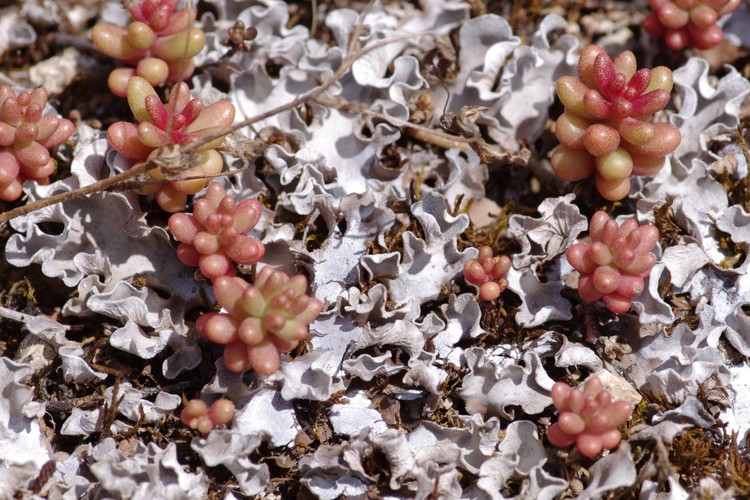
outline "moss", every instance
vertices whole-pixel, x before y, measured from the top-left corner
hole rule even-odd
[[[524,41],[528,39],[544,17],[548,14],[556,11],[555,6],[562,9],[569,23],[576,24],[580,18],[584,2],[572,2],[564,0],[515,0],[511,2],[500,0],[475,1],[477,5],[474,12],[485,12],[502,14],[506,17],[515,34],[521,36]]]
[[[446,364],[445,369],[447,376],[441,386],[441,401],[437,406],[436,410],[427,416],[428,420],[445,427],[460,428],[464,428],[464,422],[460,419],[461,410],[463,410],[464,404],[463,400],[456,394],[456,390],[460,387],[464,376],[469,370],[457,367],[452,364]]]
[[[678,244],[680,236],[684,234],[683,230],[674,220],[671,212],[671,208],[674,202],[674,198],[670,196],[666,198],[663,204],[654,208],[653,212],[655,220],[654,224],[659,231],[659,241],[662,247],[665,248]]]
[[[470,247],[478,248],[485,245],[491,247],[495,255],[505,254],[509,253],[516,248],[515,241],[505,237],[511,216],[517,213],[527,212],[514,202],[510,202],[501,207],[500,213],[494,214],[494,221],[488,226],[480,228],[475,227],[471,220],[468,228],[458,237],[458,247],[460,251]],[[458,196],[454,201],[454,206],[450,213],[453,217],[461,213],[468,214],[473,204],[473,200],[470,200],[461,208],[463,201],[463,196]]]
[[[745,211],[750,211],[750,174],[740,178],[736,178],[733,174],[725,169],[716,174],[716,180],[725,188],[730,205],[740,204]],[[745,124],[748,119],[743,119],[740,125],[738,125],[736,134],[737,142],[741,149],[747,164],[750,165],[750,153],[744,136],[746,131]]]
[[[737,433],[727,434],[723,423],[719,423],[711,429],[696,428],[684,431],[673,440],[669,454],[671,462],[681,482],[689,488],[696,488],[701,480],[708,477],[714,479],[725,489],[733,488],[736,498],[747,498],[750,494],[750,450],[745,449],[741,451],[737,439]]]

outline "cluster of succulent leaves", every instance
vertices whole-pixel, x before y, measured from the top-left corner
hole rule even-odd
[[[15,201],[21,196],[23,181],[32,180],[42,184],[49,184],[49,177],[56,171],[56,164],[49,151],[63,143],[73,134],[75,127],[72,121],[49,114],[44,114],[47,103],[47,91],[42,87],[31,90],[23,90],[17,94],[10,86],[3,84],[0,88],[0,199],[7,201]]]
[[[590,378],[582,390],[572,388],[564,382],[558,382],[551,388],[551,396],[555,407],[559,413],[558,420],[549,427],[547,437],[554,446],[563,447],[575,444],[578,451],[586,457],[594,457],[604,449],[614,449],[619,445],[621,438],[619,427],[628,420],[633,410],[633,405],[624,401],[613,401],[610,393],[604,389],[598,378]]]
[[[107,131],[107,139],[116,151],[133,162],[143,163],[164,156],[169,147],[179,147],[201,139],[210,138],[194,151],[189,166],[162,164],[148,170],[148,178],[138,194],[153,195],[158,205],[167,212],[178,212],[184,208],[190,196],[203,190],[208,180],[223,171],[223,159],[216,149],[223,141],[223,136],[208,137],[233,124],[235,107],[226,99],[204,106],[202,99],[192,98],[185,80],[194,70],[193,58],[205,45],[205,32],[194,27],[195,9],[177,9],[177,0],[145,0],[127,8],[134,20],[126,29],[100,22],[92,31],[93,42],[100,51],[131,66],[114,69],[108,79],[109,88],[116,95],[126,98],[138,124],[123,121],[112,124]],[[227,369],[240,373],[251,366],[259,374],[270,375],[279,368],[279,354],[291,350],[308,335],[307,326],[323,310],[323,302],[306,295],[308,281],[301,275],[291,279],[284,273],[265,266],[252,286],[235,276],[235,264],[254,265],[264,256],[265,248],[259,240],[248,235],[260,218],[263,208],[257,200],[237,201],[216,181],[193,203],[193,214],[175,213],[169,220],[169,229],[179,242],[177,256],[186,265],[199,267],[202,275],[212,281],[219,303],[229,312],[204,314],[195,325],[204,338],[225,346],[224,358]],[[206,434],[215,426],[230,422],[231,416],[220,400],[209,408],[201,400],[191,400],[183,411],[181,418],[185,424]],[[154,87],[173,82],[167,103],[162,103]]]
[[[560,143],[551,153],[551,166],[557,177],[574,183],[594,175],[596,188],[605,199],[615,202],[624,198],[631,192],[631,176],[654,176],[662,169],[669,154],[677,148],[681,138],[679,129],[671,123],[652,123],[652,117],[667,105],[673,85],[672,71],[664,66],[637,69],[636,55],[629,51],[622,52],[613,60],[600,46],[590,45],[581,52],[578,63],[578,78],[564,76],[557,81],[557,94],[566,109],[555,124],[555,134]],[[580,273],[578,292],[582,300],[590,302],[601,300],[611,312],[622,314],[631,310],[631,300],[643,291],[645,279],[657,260],[651,251],[659,238],[659,230],[652,224],[640,226],[634,217],[619,225],[605,212],[599,211],[592,216],[589,230],[591,243],[577,243],[568,249],[566,256],[573,268]],[[690,45],[700,49],[709,49],[721,43],[724,34],[717,23],[719,17],[739,7],[738,0],[718,0],[713,2],[650,0],[654,13],[644,21],[644,27],[652,36],[665,38],[670,48],[678,50]],[[612,449],[621,441],[618,426],[624,423],[632,410],[632,405],[619,401],[617,422],[605,429],[599,422],[602,438],[586,433],[585,416],[597,413],[592,406],[578,415],[583,406],[582,399],[574,404],[575,411],[571,412],[567,397],[579,395],[560,381],[553,389],[553,399],[558,410],[569,414],[551,427],[548,436],[552,444],[563,446],[575,443],[584,456],[595,456],[602,448]],[[479,247],[479,256],[466,262],[463,275],[468,282],[479,286],[479,299],[493,301],[507,288],[508,282],[505,278],[512,264],[507,256],[495,256],[489,246]],[[612,400],[595,378],[591,383],[591,406],[597,392],[607,400],[606,407]]]
[[[223,141],[223,136],[209,137],[234,123],[235,108],[228,100],[219,100],[207,106],[199,98],[192,98],[185,80],[194,70],[193,57],[203,48],[205,35],[202,30],[192,27],[196,12],[191,9],[176,10],[177,0],[145,0],[128,8],[135,21],[125,29],[104,23],[97,25],[92,32],[94,43],[103,53],[137,67],[114,69],[107,82],[113,93],[125,97],[138,124],[123,121],[112,124],[107,131],[107,138],[114,149],[128,159],[138,163],[162,159],[169,147],[179,147],[201,139],[210,139],[195,150],[188,168],[162,163],[148,170],[148,178],[138,194],[153,195],[158,205],[167,212],[178,212],[184,208],[190,196],[203,190],[208,180],[223,171],[223,159],[216,149]],[[248,235],[261,217],[262,205],[254,198],[239,202],[214,181],[202,197],[195,199],[192,214],[176,213],[169,218],[169,229],[180,243],[177,249],[178,258],[188,266],[198,266],[203,276],[211,280],[219,303],[229,312],[204,314],[195,326],[204,338],[224,346],[225,365],[231,371],[240,373],[251,367],[259,374],[270,375],[279,368],[281,353],[294,349],[308,334],[307,326],[323,309],[324,303],[306,295],[307,279],[300,275],[290,278],[284,273],[265,266],[252,286],[235,276],[235,265],[253,265],[263,257],[266,248],[259,240]],[[186,425],[206,433],[216,425],[228,422],[231,418],[216,420],[200,400],[193,400],[181,416]],[[174,81],[167,103],[162,103],[154,87]]]
[[[194,68],[193,57],[201,51],[205,44],[205,33],[201,29],[193,27],[196,17],[196,10],[186,8],[177,9],[180,0],[144,0],[132,3],[128,10],[134,20],[125,28],[106,23],[99,23],[92,29],[92,40],[99,51],[132,67],[115,68],[109,75],[108,84],[111,91],[122,98],[128,93],[128,82],[132,76],[140,76],[154,86],[181,82],[192,75]]]
[[[268,266],[263,267],[251,285],[240,278],[236,278],[235,265],[251,265],[259,262],[265,253],[265,246],[256,238],[248,235],[260,218],[263,208],[259,201],[252,199],[237,202],[218,182],[212,182],[203,196],[195,200],[192,214],[178,213],[171,216],[168,222],[169,229],[178,241],[177,256],[186,265],[199,267],[202,275],[212,281],[213,289],[219,303],[226,312],[205,314],[198,319],[196,327],[200,335],[210,341],[224,346],[223,363],[232,372],[240,373],[249,368],[262,375],[271,375],[280,367],[280,354],[293,350],[308,334],[307,326],[322,312],[325,303],[307,295],[308,281],[303,275],[289,276]]]
[[[280,355],[297,347],[308,336],[308,325],[317,318],[324,306],[324,302],[306,295],[308,281],[302,274],[291,277],[267,265],[261,269],[252,285],[237,277],[222,276],[214,281],[214,289],[218,302],[226,312],[204,314],[198,320],[196,327],[201,336],[217,344],[224,345],[223,360],[228,370],[240,374],[249,368],[262,375],[271,375],[280,368]]]
[[[671,50],[680,50],[688,46],[704,50],[716,47],[723,41],[724,33],[718,22],[723,15],[730,13],[740,6],[741,0],[648,0],[654,12],[644,20],[643,27],[651,36],[664,39]]]
[[[218,130],[232,124],[235,114],[235,107],[224,99],[205,107],[200,99],[190,97],[188,85],[182,82],[172,86],[167,104],[162,103],[153,86],[145,79],[139,76],[132,76],[127,84],[127,99],[131,110],[139,125],[123,121],[112,124],[107,131],[108,140],[114,149],[127,158],[136,162],[143,162],[163,154],[166,147],[184,145],[192,141],[210,136]],[[144,195],[153,194],[160,207],[168,212],[176,212],[184,208],[189,196],[199,192],[205,187],[207,180],[221,172],[223,168],[223,159],[215,149],[224,140],[220,138],[201,145],[188,168],[182,168],[178,165],[161,165],[148,171],[149,181],[138,192]],[[179,172],[171,175],[176,179],[168,182],[170,168]]]
[[[250,265],[257,263],[265,254],[265,247],[258,239],[246,234],[254,228],[261,216],[263,208],[259,201],[252,199],[244,200],[238,203],[234,197],[227,194],[223,186],[217,182],[212,182],[202,197],[194,201],[193,214],[179,213],[173,214],[168,221],[168,226],[172,234],[180,243],[177,249],[177,256],[186,265],[197,266],[205,277],[213,281],[223,276],[235,276],[235,264]]]
[[[557,81],[557,93],[566,109],[555,124],[555,133],[561,144],[552,152],[551,161],[553,170],[558,177],[568,181],[579,181],[594,174],[598,192],[608,200],[619,200],[629,195],[632,175],[653,176],[663,167],[666,155],[675,150],[681,140],[679,130],[671,123],[649,123],[650,116],[664,108],[669,101],[672,88],[672,71],[662,65],[652,70],[645,68],[637,70],[637,63],[633,52],[625,51],[612,60],[601,47],[590,45],[582,51],[578,64],[578,79],[566,75]]]
[[[506,276],[511,266],[511,260],[505,255],[495,256],[491,247],[487,246],[483,246],[478,249],[479,254],[476,259],[469,259],[464,265],[463,273],[467,281],[479,287],[479,297],[483,300],[491,301],[496,299],[507,289],[508,283]]]
[[[580,274],[578,290],[582,299],[588,301],[602,300],[609,310],[616,313],[625,313],[631,308],[631,299],[641,293],[644,288],[644,279],[650,272],[656,261],[655,255],[651,252],[659,237],[658,229],[652,223],[639,226],[635,218],[631,218],[619,225],[606,212],[598,211],[592,216],[589,231],[591,243],[576,243],[568,249],[566,255],[569,262]]]
[[[680,142],[680,131],[671,123],[651,123],[652,115],[665,107],[669,100],[673,84],[671,70],[664,66],[638,69],[633,52],[625,51],[612,60],[602,47],[590,45],[582,51],[578,63],[578,79],[565,75],[556,82],[557,94],[566,109],[555,123],[555,135],[561,143],[552,151],[550,161],[554,174],[566,181],[580,181],[594,175],[597,190],[606,200],[615,201],[625,198],[631,191],[631,175],[654,176],[664,167],[667,155],[675,150]],[[591,218],[590,233],[592,245],[579,243],[567,251],[568,260],[581,275],[578,292],[586,302],[603,299],[608,309],[617,313],[625,313],[630,309],[631,299],[641,293],[644,285],[643,277],[647,276],[656,261],[651,251],[658,238],[658,231],[654,225],[639,227],[634,218],[620,228],[603,212],[598,212]],[[496,300],[508,285],[501,282],[511,267],[508,257],[494,257],[490,247],[482,247],[477,260],[471,260],[464,266],[464,275],[468,282],[480,286],[480,299]]]
[[[224,398],[219,398],[209,406],[203,401],[199,399],[189,400],[181,412],[180,418],[183,423],[190,428],[198,431],[205,435],[216,427],[228,424],[233,418],[235,409],[234,404],[231,400]]]
[[[472,150],[439,156],[419,150],[438,185],[413,183],[418,189],[409,200],[401,170],[385,173],[380,162],[399,135],[379,121],[364,135],[333,102],[324,119],[314,102],[301,114],[268,119],[258,137],[274,136],[261,163],[263,183],[248,172],[228,192],[217,183],[204,184],[223,167],[214,142],[201,147],[186,179],[162,162],[141,192],[154,194],[161,207],[178,213],[195,193],[192,215],[174,213],[168,227],[179,242],[177,258],[213,281],[212,289],[224,311],[200,315],[195,326],[200,336],[224,349],[215,374],[196,373],[206,393],[221,392],[237,401],[239,418],[233,429],[223,429],[231,417],[223,397],[216,409],[197,399],[188,403],[180,416],[184,424],[206,435],[189,444],[210,468],[222,464],[237,479],[230,488],[250,496],[279,487],[258,451],[277,446],[279,465],[294,457],[294,481],[322,498],[389,490],[428,496],[505,495],[519,483],[550,496],[564,493],[568,482],[550,474],[565,453],[542,446],[544,424],[515,417],[548,414],[552,402],[561,414],[545,435],[554,447],[575,444],[585,458],[612,449],[589,468],[591,476],[585,495],[595,498],[636,479],[630,448],[615,427],[626,422],[631,403],[615,402],[593,376],[581,392],[549,378],[603,369],[598,347],[576,343],[578,332],[556,265],[563,252],[580,275],[579,291],[584,300],[602,300],[612,312],[626,313],[657,258],[650,252],[659,236],[653,227],[630,219],[619,225],[601,211],[589,223],[590,243],[573,243],[586,228],[586,219],[568,197],[540,205],[541,219],[514,215],[521,252],[509,257],[496,256],[488,246],[475,254],[455,245],[468,224],[466,215],[446,210],[444,199],[465,191],[483,197],[488,174]],[[557,126],[562,146],[552,156],[553,167],[571,181],[581,177],[576,158],[608,199],[630,191],[630,175],[655,175],[680,137],[671,124],[651,123],[651,115],[667,103],[673,74],[663,69],[637,71],[632,53],[611,60],[601,48],[584,48],[578,79],[562,80],[565,114]],[[552,72],[572,73],[566,63],[574,48],[569,35],[548,36],[565,25],[551,15],[526,46],[495,16],[450,20],[464,6],[437,0],[427,2],[440,17],[403,18],[425,30],[456,28],[463,48],[457,58],[439,61],[451,98],[434,106],[438,109],[493,102],[504,109],[485,115],[492,138],[506,127],[531,140],[540,136],[544,121],[505,112],[532,94],[544,110],[552,104]],[[626,378],[652,399],[674,397],[657,411],[664,420],[657,426],[640,407],[630,424],[634,441],[666,441],[689,425],[713,426],[710,398],[695,399],[696,385],[716,379],[715,399],[731,379],[719,350],[715,325],[727,323],[727,340],[745,356],[744,317],[734,295],[719,310],[717,294],[699,303],[698,317],[678,322],[664,297],[649,291],[638,301],[640,321],[670,325],[670,333],[647,336],[627,360],[632,368]],[[129,81],[124,91],[138,124],[119,123],[108,131],[111,146],[133,162],[164,161],[169,147],[204,138],[228,123],[229,107],[210,113],[179,83],[163,104],[149,80],[169,66],[194,50],[192,19],[168,0],[131,5],[135,24],[105,33],[137,58],[114,56],[136,69],[120,68]],[[47,275],[66,252],[87,268],[65,275],[66,284],[80,282],[81,299],[66,306],[69,311],[95,311],[128,324],[111,335],[110,346],[150,360],[168,345],[175,353],[163,366],[168,379],[187,367],[198,346],[184,327],[185,303],[198,296],[196,281],[177,286],[163,279],[173,297],[149,296],[154,277],[175,276],[171,269],[138,269],[139,279],[118,260],[95,265],[120,240],[89,252],[73,245],[48,253]],[[268,0],[243,12],[244,18],[263,23],[258,51],[245,51],[255,34],[233,21],[239,2],[216,3],[216,16],[233,29],[230,47],[243,53],[242,64],[226,61],[238,75],[228,83],[232,99],[248,106],[244,113],[258,113],[318,85],[339,65],[354,11],[335,12],[327,21],[338,46],[319,46],[277,14],[287,6]],[[63,427],[63,434],[110,433],[117,412],[153,433],[154,442],[125,455],[107,438],[86,454],[87,466],[107,493],[129,497],[130,471],[148,488],[162,480],[171,491],[206,492],[204,471],[185,471],[158,426],[180,404],[178,396],[160,391],[153,405],[147,393],[124,383],[104,394],[113,405],[101,414],[75,409]],[[369,110],[397,123],[414,114],[423,69],[411,55],[381,55],[352,69],[352,77],[341,82],[347,100],[380,98]],[[727,76],[712,96],[701,78],[682,76],[684,136],[698,142],[684,121],[707,122],[700,110],[724,108],[717,121],[731,125],[732,100],[724,94],[746,92]],[[696,272],[708,258],[681,271],[677,251],[700,253],[697,243],[664,249],[664,262],[683,297],[694,273],[693,295],[723,279],[732,270]],[[700,161],[685,173],[677,151],[673,177],[655,182],[637,206],[641,220],[650,216],[653,202],[692,182],[716,191]],[[48,337],[60,351],[65,377],[80,382],[107,376],[83,361],[84,350],[55,329]],[[309,266],[315,298],[307,295],[307,279],[262,266],[252,284],[234,276],[236,264],[255,264],[265,255],[276,264],[292,258]],[[248,234],[260,220],[261,203],[246,198],[264,183],[277,195],[277,220],[263,228],[265,245]],[[134,261],[170,266],[163,228],[150,228]],[[718,206],[716,227],[734,241],[744,241],[743,214]],[[32,399],[19,379],[27,371],[2,361],[0,368],[14,402]],[[453,280],[461,270],[488,302],[511,289],[506,305],[481,304]],[[373,41],[392,34],[394,13],[386,8],[370,21]],[[400,420],[412,413],[431,418],[407,434]],[[32,252],[9,245],[9,259],[27,266]],[[550,85],[546,96],[517,84],[542,80]],[[158,319],[126,318],[131,311],[160,309]],[[12,418],[37,425],[32,406]],[[134,211],[118,194],[106,193],[105,200]],[[176,39],[184,45],[179,59],[165,49]],[[58,239],[36,232],[28,247]],[[642,496],[665,486],[661,484],[640,484]],[[280,371],[282,353],[301,347]],[[621,317],[612,328],[634,327],[630,317]],[[690,207],[674,206],[682,218],[692,221]],[[77,470],[79,455],[71,456],[63,470]],[[681,355],[664,362],[665,344]],[[324,298],[334,311],[319,318]],[[208,53],[221,53],[208,33]],[[94,159],[102,151],[92,146],[85,154]],[[721,484],[744,492],[740,481]],[[22,222],[32,228],[47,215]],[[95,243],[106,240],[92,231],[87,237]],[[362,382],[378,381],[365,394]],[[169,30],[189,19],[179,34]],[[78,233],[86,225],[70,218]],[[310,328],[318,333],[303,346]],[[562,320],[570,332],[555,331]],[[97,359],[98,342],[87,359]],[[625,473],[607,474],[616,465]],[[373,173],[361,166],[376,163]]]

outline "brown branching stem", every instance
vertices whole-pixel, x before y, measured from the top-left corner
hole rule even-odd
[[[364,25],[360,22],[353,30],[349,49],[342,63],[333,75],[316,88],[286,103],[260,114],[253,116],[179,148],[179,153],[188,154],[195,151],[202,146],[236,131],[267,119],[278,114],[295,108],[317,99],[339,81],[350,69],[353,64],[362,57],[372,52],[388,45],[420,37],[437,37],[433,32],[412,33],[401,35],[364,47],[360,47],[360,38],[365,32]],[[138,164],[126,171],[111,177],[74,190],[42,199],[0,214],[0,227],[12,219],[52,205],[99,192],[116,189],[129,183],[138,177],[157,167],[160,162],[160,158],[156,157],[146,162]],[[164,148],[174,148],[177,146],[167,146]],[[235,172],[227,172],[227,176]]]
[[[443,149],[457,149],[464,151],[471,148],[479,155],[481,160],[486,163],[500,162],[518,165],[528,168],[539,180],[545,183],[555,182],[556,178],[549,167],[531,157],[530,151],[522,146],[518,152],[502,150],[499,146],[488,144],[479,134],[478,128],[467,134],[452,133],[383,114],[372,109],[361,103],[346,101],[339,98],[330,99],[318,96],[314,101],[324,106],[342,111],[344,113],[359,113],[376,118],[397,127],[404,128],[407,134],[416,140],[424,142]]]
[[[363,48],[359,47],[359,35],[363,26],[358,24],[352,37],[353,48],[333,75],[319,86],[289,102],[255,116],[251,117],[188,144],[182,151],[186,153],[194,151],[203,145],[241,129],[262,121],[278,114],[301,106],[311,101],[315,100],[329,89],[345,75],[356,61],[369,53],[391,44],[419,37],[436,37],[437,35],[431,32],[411,33],[397,36]]]
[[[389,123],[394,126],[408,129],[410,135],[416,139],[426,142],[444,149],[450,149],[455,148],[463,151],[470,147],[470,140],[464,137],[444,132],[441,130],[410,122],[375,111],[361,103],[351,102],[347,102],[340,99],[334,99],[318,98],[314,100],[322,105],[333,109],[337,109],[345,113],[361,113],[381,120]]]
[[[128,181],[133,180],[136,176],[147,173],[151,169],[156,168],[156,164],[152,161],[148,161],[137,165],[126,171],[109,178],[84,186],[75,190],[52,196],[14,209],[0,214],[0,226],[12,219],[52,205],[99,192],[108,190]]]

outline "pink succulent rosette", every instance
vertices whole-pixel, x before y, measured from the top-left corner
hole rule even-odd
[[[741,0],[649,0],[653,13],[643,21],[643,27],[650,35],[656,38],[663,38],[668,46],[674,50],[680,50],[689,45],[700,50],[706,50],[718,46],[723,40],[724,36],[722,28],[717,23],[720,17],[733,11],[739,7]]]
[[[128,80],[133,76],[144,77],[152,86],[161,86],[168,82],[174,83],[185,80],[193,73],[195,67],[192,58],[200,52],[205,44],[205,33],[200,29],[192,27],[197,15],[194,9],[177,9],[179,0],[142,0],[131,5],[128,9],[134,21],[125,28],[105,23],[97,24],[92,31],[92,40],[99,51],[132,67],[118,68],[111,72],[108,82],[111,91],[122,98],[126,96]]]
[[[508,288],[508,282],[506,276],[511,266],[511,260],[506,256],[494,256],[493,250],[488,246],[482,246],[476,259],[469,259],[464,265],[463,271],[465,279],[469,282],[479,287],[479,298],[486,301],[494,301]]]
[[[49,149],[59,146],[71,136],[76,126],[69,120],[49,115],[42,115],[47,102],[47,91],[43,87],[21,91],[17,96],[9,85],[0,85],[0,200],[13,201],[21,197],[23,181],[33,180],[41,184],[49,184],[49,178],[56,170],[55,161],[50,157]]]
[[[565,447],[575,444],[578,451],[584,456],[592,458],[603,450],[616,448],[621,440],[621,434],[618,428],[628,420],[634,408],[632,404],[624,401],[613,401],[610,393],[603,389],[600,380],[595,377],[588,381],[582,391],[574,389],[563,382],[555,383],[551,391],[552,402],[559,413],[558,420],[550,426],[547,432],[548,442],[557,447]]]
[[[640,294],[644,287],[644,279],[649,273],[656,261],[656,257],[651,251],[659,239],[658,229],[651,224],[639,226],[635,218],[629,219],[619,225],[603,211],[598,211],[592,216],[589,228],[591,243],[577,243],[569,248],[566,255],[569,262],[581,275],[578,287],[579,294],[584,301],[602,300],[607,308],[614,313],[625,313],[630,309],[632,298]]]
[[[141,162],[160,154],[162,148],[173,145],[183,145],[208,136],[232,124],[235,114],[235,108],[229,101],[221,100],[207,106],[199,99],[191,98],[188,86],[183,82],[172,87],[167,105],[162,103],[152,85],[144,79],[136,76],[129,80],[127,93],[128,103],[139,124],[116,122],[107,129],[107,136],[112,147],[127,158]],[[183,169],[177,174],[159,166],[149,171],[150,178],[154,181],[138,191],[142,195],[154,194],[159,207],[169,212],[176,212],[184,208],[188,196],[202,190],[210,177],[219,174],[223,167],[222,156],[214,149],[223,142],[223,137],[206,143],[197,149],[190,165],[175,166]],[[166,182],[168,175],[185,179]]]
[[[280,367],[280,354],[294,349],[308,334],[308,326],[322,311],[324,304],[319,300],[306,295],[308,280],[302,275],[291,277],[266,265],[257,275],[252,285],[237,277],[221,277],[214,281],[214,291],[218,301],[226,312],[203,314],[196,323],[196,328],[201,336],[215,343],[225,345],[223,357],[227,369],[238,374],[249,368],[262,375],[270,375]]]
[[[192,429],[197,430],[203,434],[207,434],[215,427],[226,425],[233,420],[235,408],[233,402],[225,398],[221,398],[212,403],[210,407],[204,402],[198,399],[194,399],[187,402],[180,415],[181,421],[187,426]]]
[[[576,182],[595,174],[596,187],[602,196],[613,201],[624,198],[629,193],[631,175],[655,175],[665,163],[665,156],[675,150],[681,139],[679,130],[670,123],[653,123],[649,121],[652,115],[665,107],[669,100],[673,83],[671,70],[663,66],[652,69],[643,68],[637,71],[635,57],[631,51],[623,52],[613,60],[598,46],[590,45],[583,50],[578,63],[578,79],[566,75],[557,81],[557,93],[566,109],[556,122],[555,133],[561,144],[552,151],[551,160],[553,171],[563,180]]]
[[[258,262],[265,254],[265,247],[258,239],[246,235],[257,223],[262,213],[262,204],[258,201],[253,199],[237,202],[218,182],[212,182],[203,197],[195,201],[193,214],[178,213],[171,216],[168,222],[169,230],[180,243],[177,250],[178,258],[188,266],[198,266],[202,274],[213,281],[222,276],[235,276],[234,263],[249,265]]]

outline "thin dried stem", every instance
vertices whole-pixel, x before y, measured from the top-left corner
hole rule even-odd
[[[0,306],[0,317],[2,317],[14,321],[26,324],[34,320],[35,316],[27,314]],[[64,330],[70,330],[70,326],[61,324],[53,321],[54,320],[48,320],[52,323]]]
[[[315,36],[317,31],[318,15],[318,5],[317,0],[312,0],[311,5],[312,3],[312,15],[310,31],[310,36],[311,38]]]
[[[144,174],[156,167],[156,164],[152,160],[147,162],[136,165],[126,171],[109,178],[82,187],[75,190],[55,195],[14,209],[0,214],[0,226],[12,219],[55,204],[114,188],[133,179],[140,174]]]
[[[255,116],[248,118],[229,127],[220,130],[213,134],[201,138],[186,145],[181,150],[186,153],[194,151],[204,145],[238,130],[247,127],[288,110],[296,108],[311,101],[315,100],[336,83],[339,79],[345,75],[354,62],[371,52],[391,44],[414,38],[429,36],[436,37],[436,33],[430,32],[410,33],[391,38],[363,48],[359,48],[358,37],[362,26],[358,24],[352,36],[355,49],[349,53],[332,77],[319,86],[287,103]]]
[[[412,130],[411,135],[416,138],[445,149],[450,149],[455,148],[461,150],[465,150],[470,147],[470,140],[464,137],[448,133],[441,130],[414,123],[378,112],[361,103],[355,102],[349,102],[337,99],[327,99],[322,97],[313,100],[327,107],[340,110],[345,113],[360,113],[374,117],[389,123],[394,126],[406,128]]]

